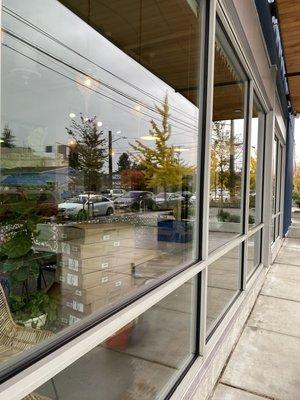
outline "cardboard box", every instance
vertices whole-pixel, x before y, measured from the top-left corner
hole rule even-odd
[[[73,256],[74,258],[81,259],[103,256],[112,255],[122,255],[122,253],[127,252],[135,248],[135,244],[134,239],[126,239],[122,240],[114,240],[106,242],[99,242],[88,244],[78,244],[75,242],[61,242],[61,250],[62,254]]]
[[[97,271],[108,270],[116,272],[120,271],[122,273],[130,273],[131,269],[131,265],[134,261],[134,252],[127,252],[118,257],[114,255],[110,256],[101,256],[83,259],[76,258],[64,254],[60,256],[59,264],[63,269],[76,272],[77,273],[85,274]]]
[[[92,272],[88,274],[82,274],[71,271],[66,270],[59,267],[56,271],[56,281],[60,283],[62,288],[70,288],[87,289],[92,288],[97,286],[101,286],[107,290],[107,287],[115,287],[122,286],[123,283],[126,283],[132,279],[131,274],[124,274],[116,273],[108,271],[98,271]]]
[[[109,302],[115,301],[115,299],[128,294],[142,283],[140,280],[136,280],[132,277],[123,275],[117,280],[104,282],[92,287],[85,289],[78,287],[69,285],[61,284],[60,288],[59,303],[62,303],[63,299],[71,301],[77,301],[86,305],[88,305],[100,299],[105,299]]]

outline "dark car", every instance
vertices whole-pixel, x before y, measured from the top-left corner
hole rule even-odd
[[[152,211],[157,209],[156,203],[152,192],[146,191],[130,191],[123,195],[117,198],[114,202],[116,208],[125,210],[134,211],[141,211],[152,210]]]
[[[45,218],[49,218],[57,215],[58,211],[58,205],[55,197],[53,193],[45,190],[37,191],[14,190],[8,190],[0,192],[0,220],[4,221],[4,220],[8,218],[10,219],[22,215],[22,214],[27,215],[29,210],[33,211],[30,213]]]
[[[185,200],[185,199],[186,198],[179,193],[160,192],[162,193],[157,194],[155,198],[156,203],[157,207],[161,210],[165,210],[172,209]]]

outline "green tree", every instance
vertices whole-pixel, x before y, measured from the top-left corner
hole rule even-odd
[[[1,147],[6,148],[13,148],[15,147],[14,143],[15,137],[12,133],[12,131],[7,124],[6,124],[3,130],[1,140]]]
[[[131,168],[132,165],[129,154],[124,152],[120,155],[118,163],[117,162],[119,172],[126,170]]]
[[[213,176],[215,189],[219,188],[221,193],[221,200],[223,203],[223,192],[226,187],[230,162],[229,132],[226,128],[224,121],[216,121],[213,126],[213,130],[212,151],[213,156],[210,162],[214,164],[210,166],[215,169]]]
[[[192,175],[194,171],[193,167],[187,166],[179,157],[175,147],[168,144],[171,134],[169,122],[169,111],[168,98],[166,95],[164,102],[161,107],[154,106],[161,117],[161,127],[154,120],[150,120],[151,128],[148,133],[155,138],[155,143],[154,147],[150,147],[137,140],[131,147],[138,152],[138,156],[134,156],[135,161],[142,167],[145,176],[147,188],[162,188],[165,194],[168,188],[173,189],[179,189],[182,187],[184,180],[188,175]]]
[[[95,117],[89,119],[83,118],[82,113],[79,122],[73,119],[70,128],[66,128],[67,132],[76,142],[76,151],[78,158],[74,164],[78,166],[78,170],[83,173],[84,187],[85,191],[95,191],[100,187],[102,174],[103,174],[102,170],[107,156],[107,149],[106,140],[103,136],[103,132],[98,129]]]

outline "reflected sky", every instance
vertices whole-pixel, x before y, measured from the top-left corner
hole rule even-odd
[[[42,155],[46,145],[65,144],[67,140],[66,126],[70,125],[70,116],[82,114],[88,117],[96,115],[104,131],[113,130],[113,137],[120,139],[114,143],[114,165],[121,153],[129,150],[129,142],[148,134],[152,117],[158,123],[161,119],[154,107],[168,95],[170,107],[171,143],[190,150],[181,153],[181,158],[190,164],[196,164],[197,128],[198,109],[189,101],[132,59],[59,3],[52,0],[29,0],[22,2],[15,0],[5,0],[4,4],[3,23],[4,28],[40,48],[43,52],[38,51],[8,34],[3,35],[2,79],[5,98],[2,108],[2,129],[7,122],[16,137],[16,145],[25,147],[29,146]],[[44,54],[49,52],[56,60]],[[48,14],[48,19],[40,17]],[[24,18],[20,24],[20,17]],[[96,79],[87,78],[87,75]],[[28,21],[34,25],[28,25]]]

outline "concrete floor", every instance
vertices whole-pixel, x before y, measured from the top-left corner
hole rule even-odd
[[[296,400],[300,399],[300,239],[286,239],[270,271],[242,335],[212,396],[212,400]]]

